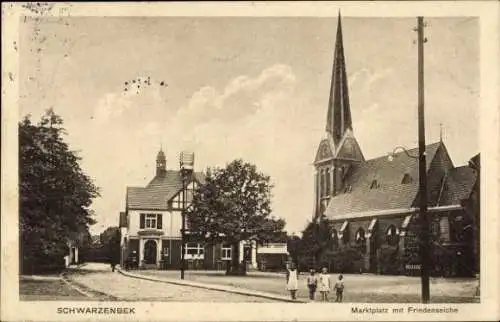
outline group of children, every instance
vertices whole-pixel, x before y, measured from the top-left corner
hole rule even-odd
[[[310,273],[307,277],[307,285],[309,292],[309,296],[310,300],[315,300],[316,291],[319,291],[321,295],[321,301],[326,302],[328,301],[328,295],[332,288],[331,278],[326,267],[323,267],[321,273],[316,274],[314,267],[310,269]],[[298,288],[298,273],[296,267],[292,264],[290,268],[287,271],[287,288],[290,292],[292,299],[296,299],[296,296]],[[336,302],[342,302],[343,298],[344,284],[342,275],[339,275],[337,280],[333,286],[333,290],[336,294]]]

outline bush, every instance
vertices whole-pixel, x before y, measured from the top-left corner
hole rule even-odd
[[[45,256],[27,256],[22,259],[21,264],[21,273],[26,275],[43,274],[49,274],[58,273],[62,272],[65,268],[65,262],[63,256],[53,255],[49,255]]]
[[[323,256],[323,260],[322,260],[331,271],[338,273],[359,273],[360,266],[362,261],[363,257],[362,253],[356,248],[349,246],[344,246],[334,251],[326,252]]]
[[[382,245],[378,251],[378,262],[379,266],[380,274],[397,275],[401,273],[403,269],[402,260],[399,255],[399,250],[397,246]]]

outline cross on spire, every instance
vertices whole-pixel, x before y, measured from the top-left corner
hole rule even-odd
[[[326,130],[332,137],[335,144],[338,144],[347,129],[352,129],[352,121],[349,100],[348,89],[348,85],[344,52],[341,19],[340,11],[339,10],[338,18],[338,22],[335,47],[329,102],[327,115]]]

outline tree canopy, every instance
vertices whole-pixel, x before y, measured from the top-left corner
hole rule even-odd
[[[314,266],[318,265],[323,253],[331,248],[332,242],[329,228],[329,224],[327,220],[323,218],[320,220],[309,222],[303,232],[298,251],[300,257],[302,261],[302,266]]]
[[[89,226],[95,223],[93,212],[90,208],[93,199],[99,196],[98,188],[94,185],[90,177],[85,174],[79,164],[80,159],[75,152],[70,150],[68,145],[63,138],[65,131],[62,126],[63,120],[50,109],[45,114],[37,124],[32,123],[28,115],[19,124],[19,185],[20,207],[20,232],[22,252],[22,262],[31,267],[36,266],[36,262],[43,259],[50,262],[54,258],[62,259],[66,250],[66,244],[68,240],[79,240],[81,235],[87,235]]]
[[[110,262],[114,263],[118,263],[120,259],[120,251],[121,233],[119,227],[113,226],[115,227],[108,227],[105,231],[100,234],[100,239],[103,245],[105,254]]]
[[[200,185],[194,194],[191,207],[187,211],[188,223],[190,238],[198,238],[212,243],[220,241],[232,244],[232,263],[231,269],[234,273],[238,268],[239,249],[238,245],[239,241],[256,240],[261,243],[283,238],[283,229],[285,225],[285,220],[272,216],[271,205],[271,190],[270,177],[258,171],[255,165],[237,159],[228,164],[225,168],[216,168],[208,169],[204,185]]]
[[[211,241],[221,240],[235,242],[252,238],[262,241],[267,241],[277,237],[281,234],[285,224],[285,220],[272,216],[271,208],[271,190],[270,177],[258,171],[256,166],[239,159],[230,163],[224,168],[213,168],[208,170],[204,184],[199,186],[194,195],[192,205],[187,212],[188,223],[190,232]]]

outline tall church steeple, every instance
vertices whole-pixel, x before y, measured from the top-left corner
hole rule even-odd
[[[339,143],[348,128],[352,131],[352,121],[349,101],[348,84],[344,51],[341,18],[340,12],[339,11],[334,57],[331,83],[329,101],[327,114],[326,131],[333,139],[335,146]]]
[[[346,178],[348,177],[351,167],[354,163],[363,162],[364,158],[360,148],[353,134],[353,129],[349,98],[345,56],[344,51],[341,16],[339,11],[332,75],[327,113],[326,127],[327,137],[322,140],[319,145],[314,162],[315,170],[315,200],[314,205],[313,218],[316,219],[327,213],[328,204],[331,198],[341,193],[349,193],[349,186],[346,186]]]

